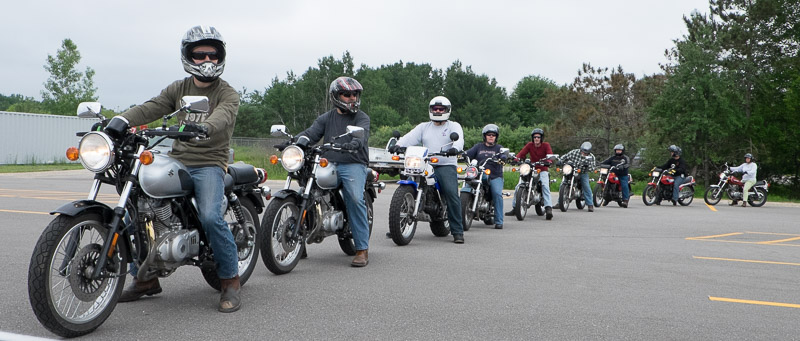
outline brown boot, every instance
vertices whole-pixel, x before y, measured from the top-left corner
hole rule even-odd
[[[222,293],[220,299],[218,310],[224,313],[229,313],[237,311],[241,308],[241,303],[240,290],[241,288],[239,275],[230,279],[221,279],[221,289]]]
[[[742,203],[741,207],[746,207],[747,206],[747,202],[746,201],[742,201]]]
[[[125,288],[117,302],[129,302],[137,300],[143,296],[150,296],[163,292],[157,277],[147,281],[137,281],[135,277],[134,277],[128,287]]]
[[[351,266],[356,267],[365,267],[368,263],[368,250],[364,249],[366,250],[358,250],[351,264]]]

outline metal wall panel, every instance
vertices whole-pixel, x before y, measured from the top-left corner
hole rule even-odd
[[[66,149],[71,146],[77,147],[79,140],[75,133],[81,131],[88,131],[98,119],[86,119],[73,116],[65,116],[8,112],[0,111],[0,164],[20,164],[68,162],[65,155]]]

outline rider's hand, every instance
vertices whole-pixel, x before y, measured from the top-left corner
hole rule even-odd
[[[341,144],[341,148],[347,150],[356,150],[362,145],[356,140],[355,140]]]
[[[120,116],[114,116],[107,124],[104,130],[107,134],[113,137],[117,137],[117,138],[121,137],[128,128],[129,127],[128,122],[126,119]]]
[[[283,142],[285,143],[273,145],[274,148],[281,152],[286,148],[291,145],[291,141],[286,140],[288,141]]]
[[[458,155],[458,150],[455,148],[451,148],[447,150],[446,154],[449,156],[454,156]]]
[[[194,132],[204,136],[208,136],[208,129],[205,125],[189,122],[185,122],[180,126],[179,131],[184,132]]]
[[[91,131],[102,131],[103,126],[103,122],[98,122],[94,124],[93,124],[90,130]]]
[[[388,147],[387,151],[391,153],[398,153],[401,147],[395,144],[395,145]]]

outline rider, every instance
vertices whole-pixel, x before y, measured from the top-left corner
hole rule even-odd
[[[456,154],[463,149],[464,143],[463,131],[460,124],[449,119],[451,112],[451,103],[445,96],[436,96],[429,103],[429,114],[430,122],[421,123],[399,139],[389,152],[394,152],[400,148],[420,144],[432,151],[439,151],[444,147],[450,145],[448,153],[454,156],[440,157],[438,163],[434,167],[434,175],[440,187],[440,192],[447,203],[447,211],[450,231],[454,239],[454,243],[463,244],[464,242],[461,206],[459,198],[458,180],[456,167],[457,163]],[[450,141],[450,135],[453,131],[460,137],[455,141]]]
[[[368,264],[369,228],[366,205],[364,196],[368,162],[368,143],[370,123],[370,119],[367,114],[359,110],[361,94],[363,90],[362,85],[354,79],[349,77],[339,77],[330,84],[329,93],[334,109],[319,116],[313,123],[311,127],[298,134],[298,143],[314,144],[324,137],[324,143],[341,143],[344,151],[329,150],[323,153],[324,157],[337,165],[337,176],[342,184],[344,199],[356,249],[356,254],[350,265],[357,267],[363,267]],[[366,130],[363,138],[345,137],[332,141],[338,136],[345,133],[348,125],[358,126]]]
[[[588,208],[588,212],[593,212],[593,196],[589,182],[589,172],[595,169],[595,157],[591,152],[592,144],[588,141],[582,143],[579,149],[574,149],[558,158],[561,164],[567,163],[573,165],[575,170],[580,170],[580,178],[582,190],[584,196],[584,200]]]
[[[199,132],[207,135],[208,139],[194,139],[187,141],[175,140],[170,155],[187,166],[192,177],[200,221],[212,248],[222,291],[218,308],[222,312],[234,312],[241,308],[240,285],[238,270],[238,252],[233,236],[222,214],[225,206],[224,182],[229,152],[229,144],[233,131],[240,100],[237,91],[220,77],[225,67],[226,55],[225,42],[222,36],[213,26],[195,26],[187,31],[181,42],[181,60],[184,68],[191,76],[174,82],[165,88],[159,95],[140,105],[131,108],[121,115],[113,117],[105,130],[111,134],[119,134],[130,126],[138,126],[161,118],[164,113],[180,109],[181,98],[187,95],[208,96],[211,111],[207,113],[179,113],[177,118],[181,123],[183,132]],[[127,287],[119,298],[119,302],[135,301],[145,295],[153,295],[162,292],[158,278],[140,282],[134,278],[133,283]],[[135,275],[138,270],[132,265],[131,273]]]
[[[679,198],[679,187],[684,181],[686,174],[686,162],[681,157],[682,152],[681,148],[675,145],[670,145],[668,149],[671,154],[671,158],[663,165],[660,168],[664,169],[664,171],[671,172],[674,178],[672,201],[673,205],[676,205]],[[661,200],[660,195],[656,201],[656,205],[660,205]]]
[[[495,209],[495,229],[503,229],[503,201],[502,192],[504,184],[503,171],[503,164],[492,162],[486,162],[486,169],[490,170],[488,177],[484,175],[481,180],[488,180]],[[482,130],[483,142],[476,144],[464,153],[471,159],[476,159],[478,164],[482,164],[487,159],[489,159],[499,153],[502,146],[496,143],[499,136],[499,127],[494,124],[488,124]],[[505,154],[499,157],[504,161],[508,158]]]
[[[552,154],[551,145],[547,142],[543,142],[544,134],[542,128],[535,128],[531,133],[531,142],[527,143],[520,152],[516,155],[516,159],[521,160],[529,153],[531,160],[535,162],[542,159],[546,158],[548,154]],[[550,160],[546,160],[544,165],[538,165],[534,168],[540,170],[539,176],[539,180],[542,186],[542,193],[547,220],[553,219],[548,167],[551,163]],[[515,212],[511,211],[504,214],[507,216],[513,216]],[[512,207],[516,207],[515,197],[512,201]]]
[[[608,164],[614,167],[614,172],[619,179],[622,188],[623,202],[622,207],[627,208],[630,196],[628,184],[629,182],[629,178],[628,169],[630,165],[630,159],[626,154],[624,156],[625,148],[621,143],[614,146],[615,154],[601,163],[604,164]]]
[[[755,185],[756,181],[757,166],[756,163],[752,162],[753,158],[752,154],[748,153],[744,156],[746,162],[739,166],[729,169],[734,172],[743,172],[742,182],[744,182],[744,186],[742,194],[742,207],[746,207],[746,204],[749,190]],[[730,206],[736,205],[738,201],[734,200],[730,203]]]

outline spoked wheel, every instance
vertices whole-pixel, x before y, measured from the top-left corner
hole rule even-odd
[[[542,216],[546,213],[543,205],[541,204],[536,204],[535,207],[535,211],[537,215],[538,216]]]
[[[753,188],[753,189],[755,193],[748,196],[748,202],[751,206],[756,207],[760,207],[764,205],[767,201],[768,192],[761,188]]]
[[[464,231],[468,231],[471,227],[473,221],[475,217],[475,212],[471,210],[474,197],[472,193],[462,192],[460,195],[461,206],[462,212],[462,219],[463,227]]]
[[[102,252],[102,247],[108,237],[108,233],[99,214],[83,213],[74,217],[59,215],[45,229],[36,244],[30,263],[28,277],[28,287],[30,303],[38,320],[50,331],[62,337],[75,337],[91,333],[105,321],[114,309],[123,287],[126,275],[126,268],[121,256],[127,252],[124,243],[118,243],[110,259],[111,265],[104,265],[99,278],[91,279],[91,274],[95,269]]]
[[[528,198],[528,188],[520,187],[515,193],[515,197],[516,207],[513,207],[513,212],[516,218],[520,221],[524,220],[528,210],[528,206],[525,204]]]
[[[575,200],[575,205],[577,209],[582,210],[587,204],[584,200],[583,201],[584,196],[583,191],[581,188],[579,191],[578,189],[578,199]],[[587,203],[589,204],[591,204],[592,203]]]
[[[604,206],[606,205],[602,205],[605,203],[603,190],[604,188],[605,187],[600,184],[596,184],[594,188],[593,199],[595,208],[596,207]]]
[[[240,278],[240,285],[244,285],[251,275],[257,263],[259,248],[256,241],[259,240],[257,231],[260,224],[257,212],[253,203],[248,199],[240,197],[240,202],[246,226],[239,226],[232,207],[229,207],[225,214],[225,219],[234,237],[234,241],[237,247],[238,264],[238,274]],[[220,279],[214,267],[201,267],[202,274],[207,283],[213,288],[217,290],[221,290],[221,284]],[[247,228],[252,238],[248,240],[245,233],[244,228]]]
[[[690,186],[686,186],[682,188],[681,188],[679,192],[679,196],[678,203],[683,206],[687,206],[691,204],[693,200],[694,196],[694,188]]]
[[[389,229],[392,239],[396,244],[401,246],[409,244],[413,238],[417,225],[417,221],[413,214],[416,201],[413,188],[409,186],[399,186],[393,195],[390,206],[389,215]]]
[[[655,203],[657,198],[656,197],[658,193],[656,191],[656,187],[652,185],[647,185],[649,186],[646,186],[643,192],[642,197],[643,202],[646,206],[650,206],[654,204]]]
[[[718,204],[722,197],[723,192],[721,187],[711,187],[707,188],[704,195],[704,199],[705,203],[712,206]]]
[[[283,199],[273,198],[267,208],[259,233],[261,237],[260,249],[263,261],[268,269],[276,275],[284,274],[292,271],[299,261],[305,246],[302,240],[303,236],[300,232],[292,239],[293,230],[298,229],[302,232],[302,227],[298,226],[300,222],[300,210],[294,198],[289,197]]]
[[[571,187],[562,185],[559,190],[559,208],[562,212],[566,212],[568,210],[571,200],[571,198],[569,198],[569,192],[570,188]]]
[[[339,243],[340,248],[346,255],[350,256],[354,256],[357,250],[356,249],[354,240],[352,234],[352,229],[348,228],[345,234],[341,235],[337,238]],[[373,209],[373,200],[368,194],[364,198],[367,210],[367,219],[369,230],[369,236],[371,236],[373,221],[374,214]]]

